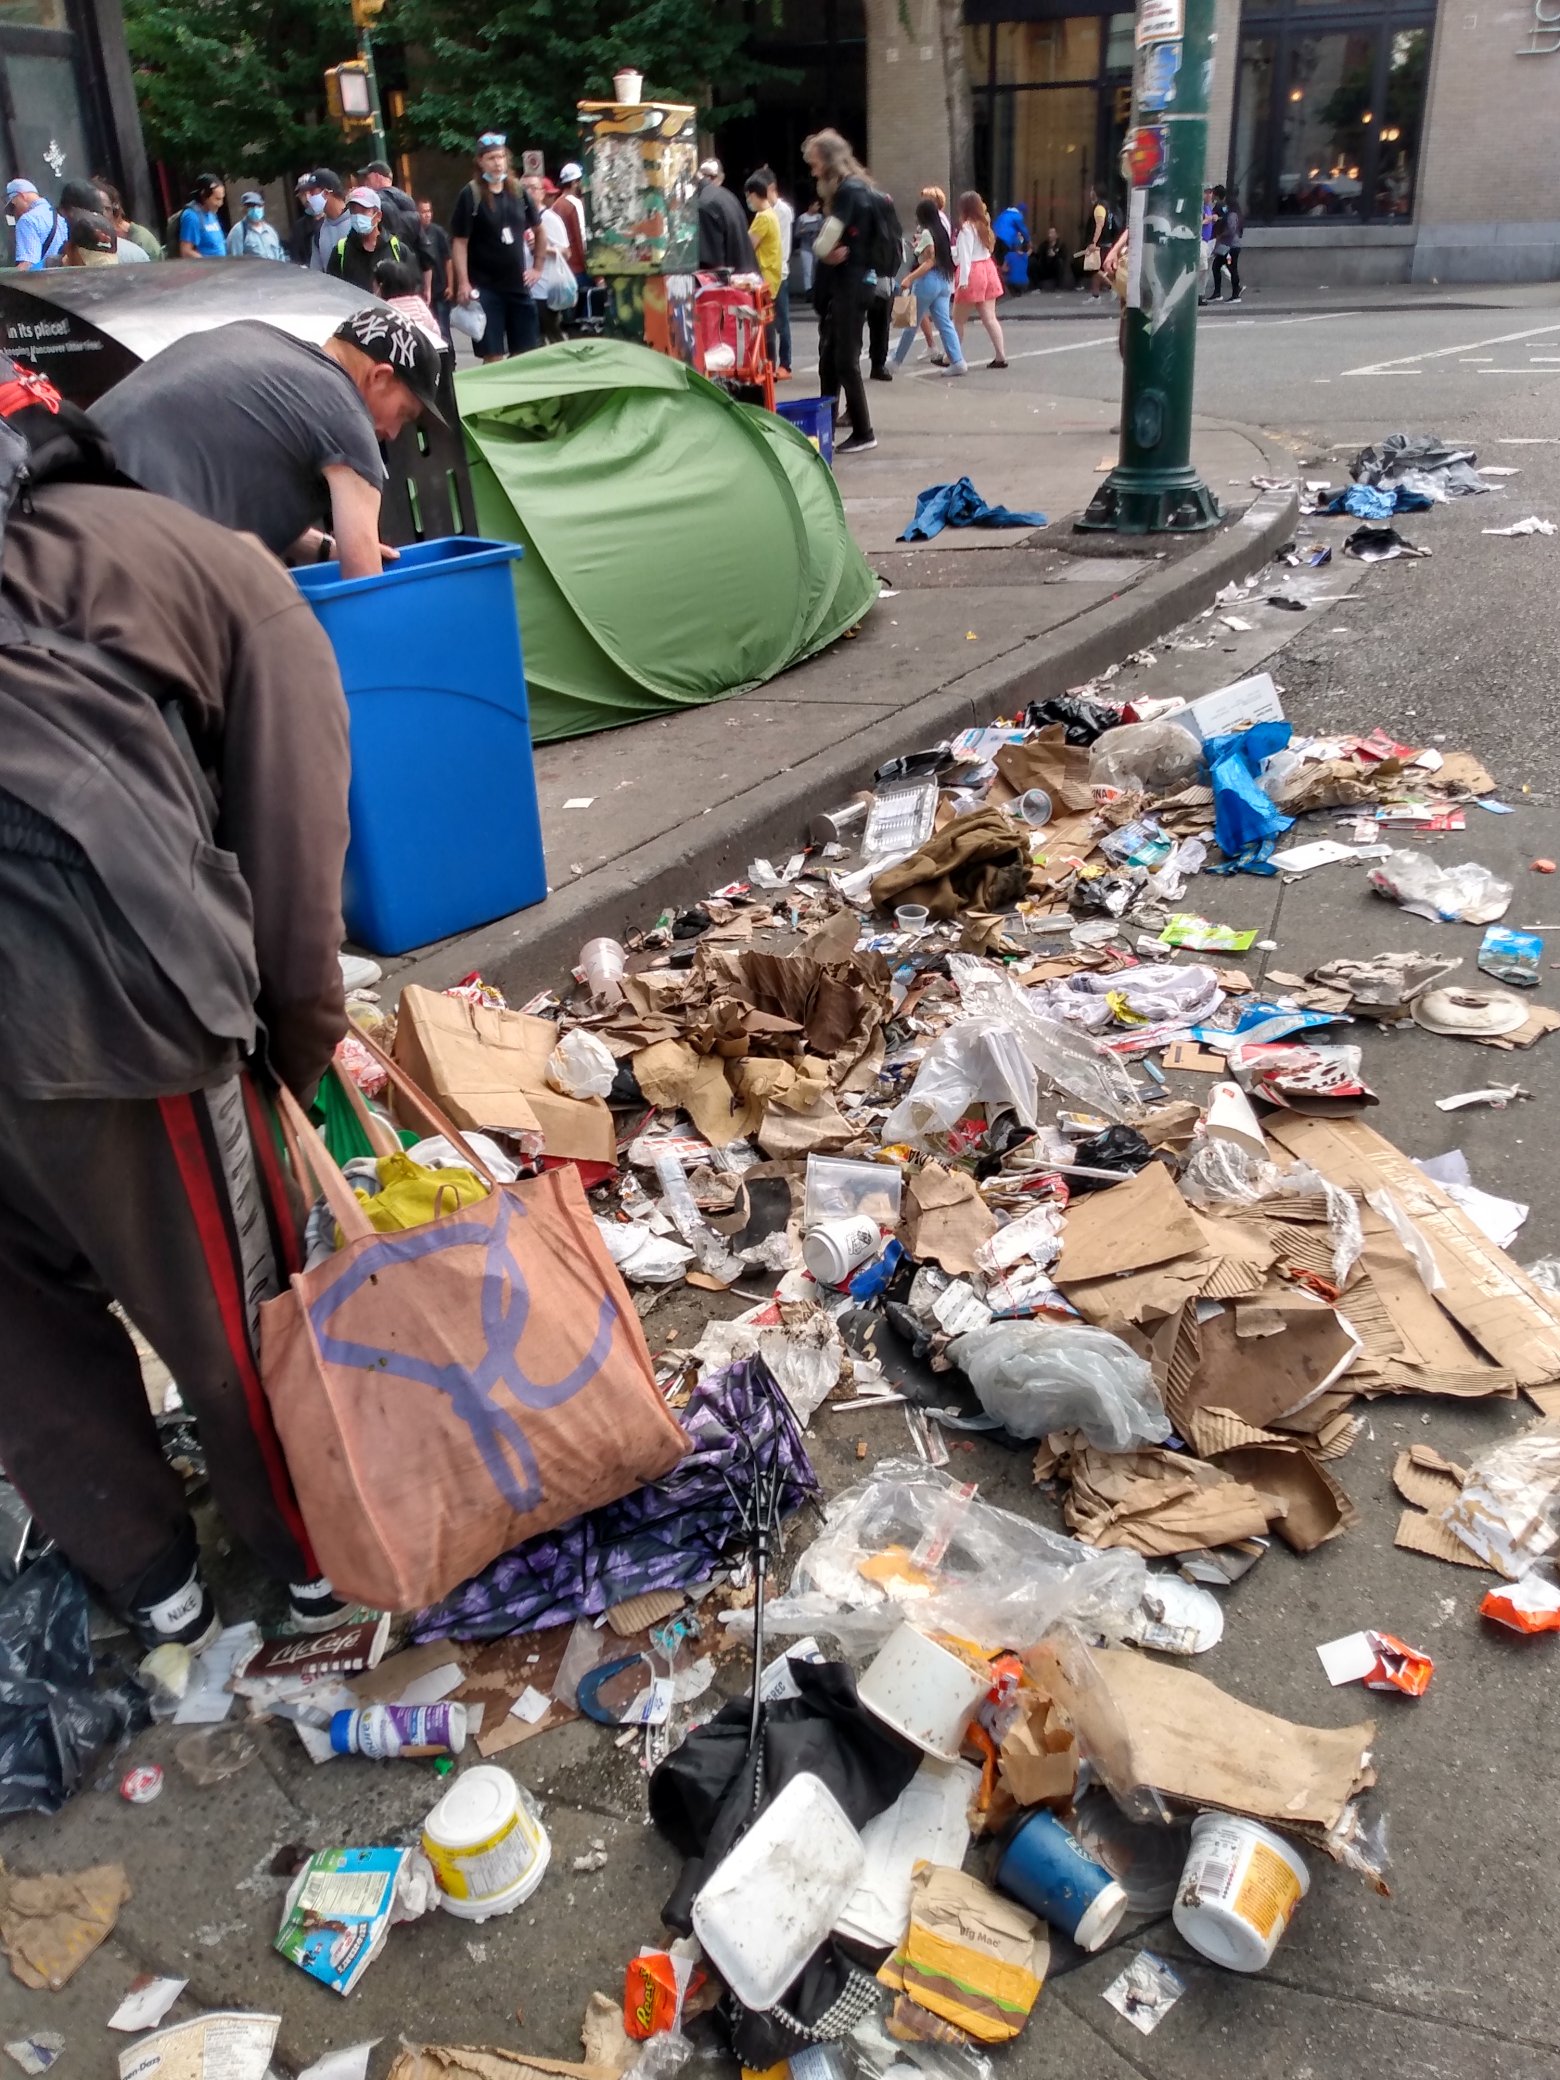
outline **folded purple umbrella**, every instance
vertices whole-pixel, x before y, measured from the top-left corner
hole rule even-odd
[[[411,1622],[410,1635],[418,1643],[441,1638],[488,1639],[592,1617],[646,1590],[687,1587],[708,1577],[733,1541],[743,1536],[754,1483],[771,1466],[778,1477],[780,1514],[790,1514],[819,1490],[798,1422],[764,1361],[754,1357],[723,1368],[702,1380],[679,1418],[691,1441],[690,1452],[668,1476],[512,1549]]]

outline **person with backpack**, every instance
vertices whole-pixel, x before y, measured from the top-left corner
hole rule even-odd
[[[884,190],[872,184],[872,265],[867,276],[868,299],[866,330],[870,379],[891,382],[892,374],[888,364],[892,314],[899,283],[907,265],[907,244],[892,197]]]
[[[835,456],[867,452],[877,447],[860,366],[862,339],[871,289],[865,279],[880,258],[881,222],[869,177],[840,132],[827,128],[804,139],[803,156],[815,180],[826,215],[814,242],[814,302],[819,314],[819,385],[822,396],[843,400],[852,430],[848,438],[836,445]]]
[[[1240,272],[1240,259],[1243,241],[1243,217],[1236,199],[1229,196],[1224,185],[1216,185],[1212,191],[1213,223],[1212,286],[1207,300],[1212,303],[1221,302],[1223,276],[1227,271],[1231,287],[1230,303],[1239,304],[1243,293]]]
[[[38,270],[63,251],[68,228],[63,218],[53,205],[43,199],[30,179],[18,175],[7,183],[5,194],[5,212],[13,221],[13,265],[19,269]]]
[[[987,205],[976,191],[965,191],[958,200],[959,230],[954,249],[956,284],[954,295],[954,324],[962,345],[963,325],[971,311],[976,313],[992,344],[994,354],[987,366],[993,369],[1007,369],[1003,331],[996,315],[996,303],[1004,294],[1001,276],[992,256],[995,239]]]
[[[118,480],[107,443],[44,379],[0,357],[0,942],[5,946],[5,1016],[0,1021],[0,1315],[17,1390],[0,1395],[0,1462],[47,1535],[148,1649],[174,1643],[198,1652],[219,1628],[181,1478],[165,1460],[122,1307],[168,1366],[193,1417],[225,1524],[285,1590],[294,1628],[323,1632],[344,1615],[310,1548],[259,1381],[257,1312],[297,1265],[301,1204],[278,1155],[270,1093],[278,1079],[307,1101],[347,1027],[338,959],[349,767],[347,710],[331,645],[287,572],[255,541]]]
[[[396,269],[390,293],[420,295],[422,278],[418,248],[403,241],[400,236],[384,227],[377,190],[365,186],[352,189],[348,197],[350,227],[346,237],[334,249],[325,268],[327,275],[373,293],[386,293],[381,286],[386,261]]]
[[[479,303],[486,326],[476,350],[481,361],[491,362],[541,347],[541,326],[533,293],[549,250],[538,209],[513,172],[505,135],[488,131],[477,140],[476,177],[462,189],[450,221],[451,247],[456,303]]]
[[[216,175],[206,174],[198,177],[179,218],[177,256],[186,259],[227,258],[227,236],[219,214],[225,199],[225,183]]]

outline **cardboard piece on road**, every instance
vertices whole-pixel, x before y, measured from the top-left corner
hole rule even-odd
[[[1026,1717],[1015,1722],[1001,1743],[998,1758],[999,1776],[1018,1805],[1071,1804],[1080,1761],[1076,1740],[1051,1699],[1042,1696],[1035,1701]]]
[[[880,1981],[932,2015],[949,2022],[982,2044],[1008,2042],[1019,2034],[1041,1990],[1050,1958],[1046,1926],[1028,1911],[956,1868],[922,1863],[912,1879],[910,1923],[903,1945],[879,1969]]]
[[[614,2066],[569,2062],[496,2048],[429,2045],[404,2047],[392,2064],[386,2080],[619,2080]]]
[[[1053,1276],[1061,1287],[1143,1269],[1202,1252],[1202,1233],[1165,1166],[1154,1160],[1125,1183],[1074,1201],[1067,1214],[1062,1253]]]
[[[1195,1041],[1179,1039],[1173,1041],[1165,1048],[1162,1058],[1163,1065],[1167,1070],[1217,1075],[1226,1074],[1227,1064],[1223,1056],[1203,1048]]]
[[[402,1701],[408,1687],[452,1663],[463,1667],[470,1657],[471,1649],[458,1642],[441,1640],[424,1645],[410,1647],[392,1655],[372,1669],[351,1677],[347,1685],[361,1706]]]
[[[475,1740],[479,1754],[486,1760],[512,1746],[580,1716],[574,1709],[553,1699],[546,1713],[531,1723],[511,1716],[513,1704],[529,1688],[550,1696],[572,1629],[566,1624],[465,1648],[470,1660],[457,1696],[462,1703],[483,1706],[483,1728]]]
[[[1497,1365],[1511,1370],[1521,1386],[1543,1386],[1560,1380],[1560,1299],[1533,1283],[1506,1253],[1489,1241],[1440,1187],[1375,1130],[1355,1120],[1326,1120],[1285,1113],[1268,1122],[1269,1136],[1296,1159],[1307,1161],[1333,1183],[1363,1192],[1385,1187],[1430,1245],[1445,1285],[1434,1296],[1424,1295],[1426,1306],[1443,1308]]]
[[[1365,1340],[1366,1356],[1350,1375],[1350,1385],[1363,1394],[1411,1391],[1466,1398],[1515,1397],[1515,1374],[1494,1365],[1428,1293],[1416,1263],[1387,1222],[1373,1207],[1360,1207],[1364,1246],[1360,1265],[1342,1304],[1349,1320]]]
[[[1076,1644],[1041,1644],[1023,1656],[1039,1685],[1059,1700],[1108,1787],[1121,1800],[1147,1785],[1175,1805],[1227,1810],[1307,1836],[1318,1843],[1340,1822],[1351,1799],[1375,1780],[1369,1758],[1377,1732],[1373,1720],[1334,1730],[1299,1725],[1250,1707],[1200,1675],[1124,1648],[1091,1650]]]
[[[1468,1470],[1447,1459],[1432,1447],[1417,1445],[1400,1452],[1394,1464],[1392,1478],[1397,1491],[1412,1507],[1401,1513],[1393,1542],[1395,1546],[1447,1562],[1490,1572],[1474,1552],[1442,1520],[1442,1512],[1459,1497]]]
[[[997,1223],[972,1177],[962,1170],[950,1171],[935,1163],[929,1163],[906,1179],[901,1239],[910,1255],[920,1261],[930,1257],[952,1274],[976,1274],[979,1269],[974,1252],[997,1231]]]
[[[132,1896],[125,1868],[115,1862],[65,1874],[25,1877],[10,1872],[0,1862],[0,1943],[15,1978],[30,1989],[58,1991],[115,1928],[121,1906]]]
[[[1285,1505],[1284,1514],[1275,1521],[1273,1529],[1294,1551],[1307,1552],[1359,1523],[1359,1512],[1343,1489],[1314,1454],[1298,1443],[1277,1441],[1235,1448],[1220,1456],[1220,1467],[1264,1493],[1279,1498]]]
[[[739,1099],[728,1076],[726,1062],[716,1055],[701,1055],[685,1040],[660,1042],[633,1056],[634,1075],[647,1102],[655,1106],[685,1111],[700,1134],[714,1147],[723,1147],[734,1140],[746,1138],[754,1132],[764,1115],[764,1103],[756,1097]]]
[[[1263,1535],[1285,1505],[1219,1468],[1181,1454],[1151,1449],[1120,1453],[1100,1452],[1086,1446],[1072,1453],[1064,1465],[1069,1484],[1063,1508],[1067,1523],[1083,1541],[1099,1548],[1135,1551],[1147,1557],[1162,1557]],[[1054,1461],[1043,1443],[1036,1458],[1035,1478],[1047,1477]]]
[[[1269,673],[1260,672],[1198,698],[1170,718],[1204,742],[1213,737],[1244,729],[1257,722],[1284,719],[1277,686]]]
[[[459,1127],[542,1134],[546,1155],[556,1159],[616,1165],[616,1141],[611,1112],[603,1099],[574,1100],[550,1089],[546,1081],[546,1064],[557,1042],[557,1027],[549,1020],[466,1002],[410,984],[402,991],[398,1011],[394,1057]]]
[[[1050,796],[1054,808],[1074,812],[1092,812],[1096,804],[1089,778],[1090,754],[1087,747],[1067,745],[1064,725],[1057,723],[1020,744],[1003,745],[993,759],[1002,780],[1013,792],[1012,799],[1038,786]]]
[[[1298,1295],[1292,1300],[1233,1303],[1207,1315],[1200,1310],[1200,1363],[1185,1400],[1185,1407],[1212,1406],[1230,1410],[1258,1429],[1301,1408],[1331,1385],[1358,1355],[1360,1343],[1332,1308]]]
[[[1084,1321],[1094,1326],[1140,1325],[1146,1328],[1178,1316],[1187,1302],[1200,1295],[1215,1266],[1212,1259],[1201,1255],[1185,1257],[1121,1277],[1067,1283],[1067,1296]]]
[[[1560,1011],[1540,1004],[1527,1005],[1527,1016],[1523,1024],[1506,1034],[1470,1036],[1479,1044],[1507,1050],[1527,1048],[1550,1032],[1560,1029]]]

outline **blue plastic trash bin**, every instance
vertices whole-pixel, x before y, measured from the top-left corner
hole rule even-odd
[[[342,907],[351,939],[378,954],[399,954],[542,901],[547,889],[512,565],[524,552],[519,546],[459,535],[409,546],[377,577],[344,581],[335,562],[301,568],[293,574],[332,642],[347,697],[351,737],[350,836]]]
[[[832,467],[834,442],[834,421],[835,399],[821,397],[790,399],[778,402],[775,407],[777,414],[795,426],[818,450],[823,460]]]

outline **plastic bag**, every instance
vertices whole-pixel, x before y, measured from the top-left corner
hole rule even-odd
[[[1374,891],[1398,903],[1407,913],[1436,921],[1453,921],[1479,925],[1492,923],[1505,913],[1514,892],[1513,885],[1501,880],[1475,861],[1446,867],[1427,854],[1403,850],[1394,852],[1371,868],[1367,877]]]
[[[1281,812],[1258,778],[1258,767],[1288,745],[1292,729],[1287,721],[1263,721],[1244,730],[1214,737],[1204,746],[1215,809],[1215,839],[1225,857],[1225,868],[1270,874],[1274,871],[1267,859],[1278,836],[1292,828],[1295,819]]]
[[[61,1555],[51,1552],[29,1566],[0,1595],[0,1813],[56,1812],[81,1783],[100,1752],[150,1723],[145,1692],[127,1677],[102,1686],[94,1678],[86,1588]]]
[[[1350,1193],[1326,1180],[1308,1164],[1297,1163],[1284,1170],[1232,1140],[1199,1135],[1178,1182],[1183,1196],[1192,1206],[1212,1211],[1254,1207],[1270,1196],[1318,1194],[1324,1198],[1333,1250],[1333,1282],[1341,1291],[1363,1248],[1363,1235],[1357,1206]]]
[[[1037,1012],[1027,992],[999,967],[976,955],[950,954],[947,966],[967,1012],[1007,1025],[1017,1033],[1030,1063],[1055,1086],[1116,1123],[1127,1123],[1142,1111],[1137,1091],[1127,1070],[1106,1050],[1089,1038]]]
[[[1160,1444],[1172,1431],[1148,1363],[1118,1337],[1101,1328],[1036,1321],[999,1322],[986,1329],[956,1338],[948,1353],[965,1374],[983,1408],[1019,1438],[1037,1439],[1053,1431],[1079,1429],[1093,1446],[1109,1452]]]
[[[1112,787],[1134,792],[1170,793],[1199,777],[1203,761],[1203,746],[1193,732],[1170,718],[1110,728],[1094,742],[1090,753],[1089,784]]]
[[[449,309],[449,320],[452,327],[461,331],[473,340],[479,340],[484,336],[486,328],[486,317],[479,303],[454,303]]]
[[[1442,1512],[1442,1522],[1486,1564],[1508,1579],[1518,1579],[1560,1544],[1560,1419],[1551,1418],[1528,1432],[1496,1446],[1473,1462],[1458,1498]]]
[[[969,1017],[945,1031],[928,1048],[909,1091],[883,1122],[882,1139],[888,1146],[902,1141],[921,1149],[933,1146],[976,1104],[1011,1107],[1028,1128],[1037,1126],[1035,1069],[1016,1031],[1000,1017]]]
[[[827,1510],[823,1532],[799,1557],[788,1591],[766,1606],[765,1628],[778,1635],[823,1631],[854,1647],[875,1645],[907,1619],[920,1627],[951,1632],[991,1650],[1026,1647],[1064,1618],[1117,1639],[1126,1633],[1141,1596],[1147,1571],[1140,1555],[1097,1551],[977,1499],[972,1491],[918,1461],[886,1461],[867,1481],[838,1495]],[[737,1629],[751,1626],[751,1612],[733,1612],[725,1619]]]
[[[1549,1292],[1560,1294],[1560,1258],[1551,1257],[1537,1261],[1526,1269],[1526,1275],[1531,1282]]]
[[[595,1034],[577,1027],[563,1035],[553,1049],[546,1064],[545,1079],[551,1088],[573,1099],[605,1098],[611,1090],[617,1074],[617,1062],[609,1047]]]

